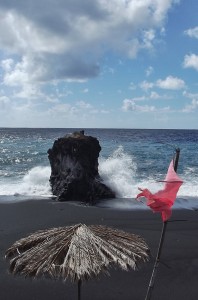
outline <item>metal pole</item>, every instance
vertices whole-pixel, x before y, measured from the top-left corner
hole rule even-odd
[[[145,300],[150,300],[151,298],[152,292],[154,288],[155,276],[156,278],[157,270],[158,266],[160,262],[160,258],[163,244],[164,241],[167,224],[167,221],[163,222],[163,223],[160,240],[158,248],[158,250],[155,262],[152,273],[146,295]],[[178,165],[178,164],[180,152],[180,149],[178,148],[174,150],[176,151],[176,152],[174,160],[174,169],[176,173]]]
[[[150,300],[151,298],[152,292],[154,288],[155,277],[156,277],[158,265],[159,265],[160,261],[161,252],[164,240],[166,228],[167,226],[167,221],[165,221],[164,223],[163,221],[163,226],[162,228],[160,240],[158,248],[158,250],[155,262],[152,273],[146,295],[145,300]]]
[[[174,160],[174,169],[176,173],[177,171],[179,158],[180,152],[180,148],[175,149],[176,152]]]

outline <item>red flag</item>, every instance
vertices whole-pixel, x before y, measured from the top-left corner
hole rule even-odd
[[[173,160],[172,160],[169,166],[167,174],[164,180],[165,184],[163,189],[153,194],[147,189],[138,189],[142,192],[138,194],[136,198],[143,197],[147,198],[147,202],[146,204],[155,212],[161,212],[163,222],[169,219],[171,215],[171,208],[174,203],[175,200],[179,189],[183,182],[179,177],[175,171],[174,168],[173,164]]]

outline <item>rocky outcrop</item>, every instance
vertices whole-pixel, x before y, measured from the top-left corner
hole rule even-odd
[[[51,171],[50,182],[53,194],[57,196],[57,200],[62,201],[70,201],[74,200],[92,203],[99,199],[110,198],[115,198],[115,193],[103,183],[98,172],[98,159],[101,148],[98,140],[91,136],[84,135],[84,131],[80,131],[55,140],[53,147],[47,151],[51,167]]]

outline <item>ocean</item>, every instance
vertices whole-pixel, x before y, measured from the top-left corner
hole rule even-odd
[[[52,197],[49,181],[51,170],[47,153],[48,149],[52,147],[55,140],[75,131],[84,129],[86,135],[91,135],[98,139],[102,149],[100,153],[99,162],[99,173],[105,184],[111,187],[116,193],[116,199],[101,202],[101,206],[112,207],[119,209],[146,209],[146,205],[137,202],[135,198],[138,193],[138,187],[143,188],[147,188],[154,192],[162,188],[162,183],[158,181],[164,180],[169,164],[173,157],[176,148],[180,148],[180,155],[177,173],[184,182],[178,193],[174,208],[198,209],[198,130],[182,130],[118,129],[86,129],[82,128],[78,129],[28,128],[0,128],[0,202],[9,203],[31,199],[38,201],[41,199],[48,199]]]

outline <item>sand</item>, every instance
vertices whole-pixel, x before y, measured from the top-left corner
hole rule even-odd
[[[9,262],[4,259],[4,254],[7,248],[17,240],[28,235],[36,230],[79,223],[92,224],[101,224],[113,227],[141,235],[147,242],[151,250],[152,257],[149,262],[145,264],[137,271],[126,272],[119,270],[110,270],[110,277],[102,275],[97,279],[90,280],[82,285],[82,299],[91,300],[132,300],[144,300],[159,242],[162,225],[160,214],[154,214],[149,210],[142,211],[122,210],[116,210],[105,208],[79,206],[68,203],[55,202],[49,199],[46,200],[32,200],[18,203],[0,204],[0,300],[39,300],[49,299],[68,300],[77,299],[77,285],[70,282],[69,280],[65,282],[46,279],[36,279],[34,280],[12,275],[8,273]],[[198,299],[198,211],[192,210],[174,210],[167,228],[165,239],[161,256],[161,262],[159,266],[152,295],[152,300],[194,300]]]

